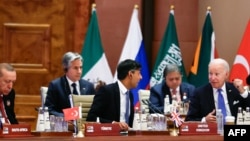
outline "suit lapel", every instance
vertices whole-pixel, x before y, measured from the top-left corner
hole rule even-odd
[[[211,108],[214,109],[215,109],[214,95],[212,86],[210,84],[207,88],[206,93],[205,95],[209,105],[207,106],[212,105]]]
[[[231,87],[226,83],[226,93],[227,97],[230,110],[231,111],[233,111],[232,106],[233,108],[233,98],[234,100]]]
[[[120,92],[118,83],[117,81],[114,85],[114,88],[113,89],[115,90],[113,94],[115,99],[114,98],[114,102],[116,106],[114,108],[116,112],[116,118],[117,116],[119,120],[120,116]]]

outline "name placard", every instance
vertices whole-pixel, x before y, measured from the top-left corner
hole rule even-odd
[[[215,123],[209,123],[193,122],[184,122],[181,126],[179,130],[181,136],[182,135],[216,135],[217,133],[217,124]]]
[[[25,136],[32,136],[31,133],[31,125],[27,124],[23,124],[24,123],[20,124],[13,124],[9,125],[7,124],[3,125],[3,129],[1,131],[1,136],[4,137],[10,137]]]
[[[85,123],[85,136],[120,136],[120,132],[121,130],[119,125],[118,124],[104,123]]]

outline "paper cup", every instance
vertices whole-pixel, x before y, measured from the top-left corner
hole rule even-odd
[[[234,125],[235,123],[235,117],[233,116],[226,116],[225,119],[225,124],[228,125]]]

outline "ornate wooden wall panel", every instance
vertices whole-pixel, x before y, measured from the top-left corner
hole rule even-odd
[[[40,86],[47,86],[50,81],[55,78],[63,75],[63,71],[61,61],[63,54],[67,51],[80,51],[80,44],[85,35],[84,32],[86,31],[89,19],[90,11],[90,7],[89,0],[10,0],[0,0],[0,22],[1,26],[0,31],[0,62],[7,62],[12,64],[17,70],[17,80],[14,87],[16,92],[15,110],[19,122],[27,122],[31,124],[33,130],[35,127],[37,116],[37,112],[35,108],[41,105],[40,90]],[[79,35],[81,35],[81,39],[76,39]],[[78,19],[82,19],[77,24]],[[77,30],[76,26],[81,28]]]

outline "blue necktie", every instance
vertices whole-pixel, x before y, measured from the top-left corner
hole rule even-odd
[[[126,105],[125,119],[126,123],[129,124],[129,108],[130,110],[129,105],[129,100],[130,102],[129,95],[129,91],[128,91],[124,94],[126,94],[126,103],[125,107]]]
[[[223,116],[223,120],[225,124],[226,110],[225,104],[223,96],[221,92],[222,92],[222,89],[218,89],[217,92],[218,90],[218,109],[221,109]]]
[[[78,95],[78,93],[76,89],[76,84],[74,83],[71,84],[73,88],[73,94]]]

